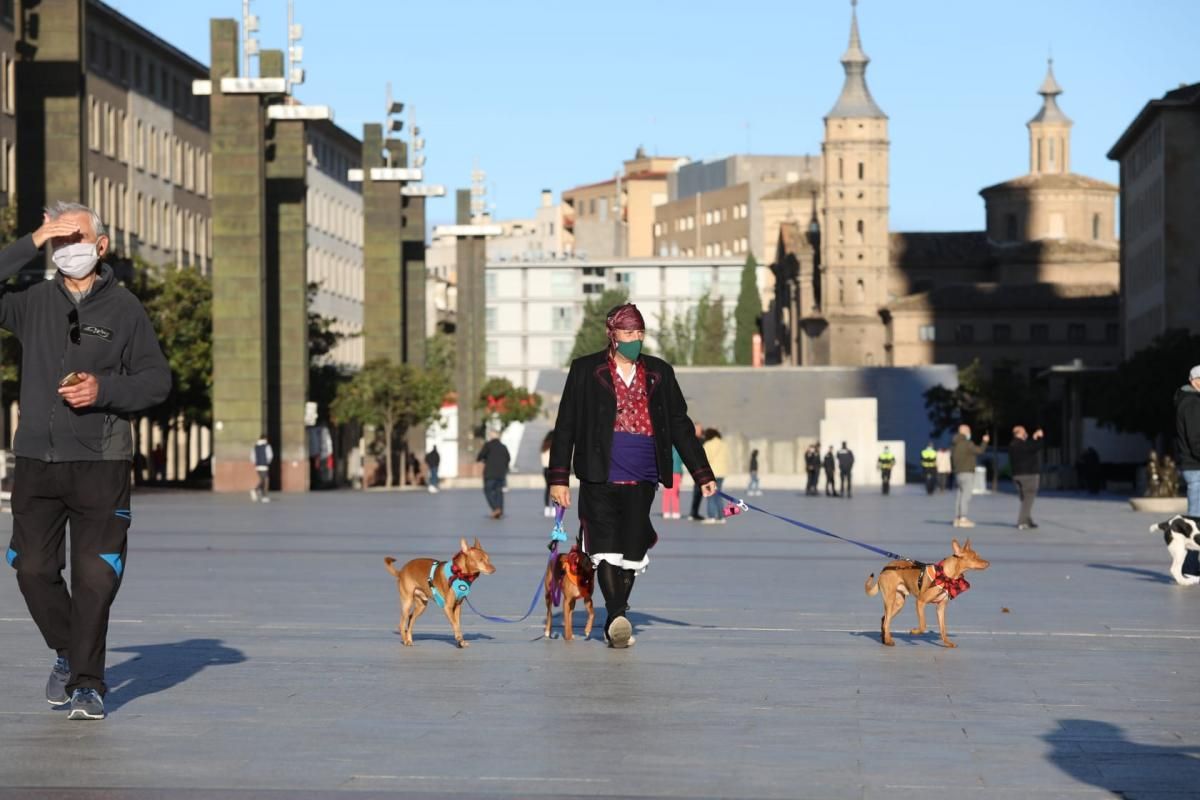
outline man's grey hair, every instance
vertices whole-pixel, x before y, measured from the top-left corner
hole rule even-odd
[[[96,238],[108,233],[99,215],[91,208],[82,204],[58,200],[43,210],[51,220],[57,219],[65,214],[86,213],[90,218]]]

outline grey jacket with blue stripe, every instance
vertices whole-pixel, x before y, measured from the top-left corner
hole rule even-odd
[[[93,290],[77,305],[80,329],[79,344],[72,343],[70,313],[77,306],[64,285],[61,274],[26,287],[0,285],[0,326],[14,333],[22,344],[20,419],[12,449],[17,456],[51,462],[132,460],[132,432],[128,415],[149,409],[165,400],[171,388],[171,373],[146,311],[132,293],[118,284],[110,267],[103,265]],[[96,375],[100,390],[93,406],[74,410],[56,394],[61,379],[74,370]],[[0,281],[6,281],[39,254],[30,236],[25,236],[0,252]]]

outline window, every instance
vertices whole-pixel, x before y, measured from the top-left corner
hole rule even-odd
[[[1019,233],[1018,228],[1017,218],[1015,214],[1006,214],[1006,235],[1005,237],[1007,241],[1017,241]]]
[[[556,364],[567,366],[569,361],[571,352],[573,348],[573,341],[560,339],[552,341],[552,361]]]
[[[1117,344],[1119,340],[1119,323],[1107,323],[1105,329],[1105,342],[1108,344]]]
[[[485,272],[485,297],[495,297],[497,293],[497,275],[494,271]]]
[[[15,73],[15,66],[16,60],[10,58],[5,61],[4,70],[3,109],[6,113],[13,114],[16,106],[15,97],[16,90]]]
[[[498,363],[498,341],[490,339],[486,343],[486,364],[489,369],[495,367]]]
[[[841,277],[838,280],[838,304],[844,304],[845,302],[844,281]]]
[[[569,297],[576,295],[576,278],[574,272],[563,270],[555,270],[551,276],[551,295],[557,297]]]
[[[962,344],[970,343],[974,342],[974,327],[970,324],[958,324],[955,328],[955,342]]]
[[[858,162],[857,168],[858,170],[858,178],[860,181],[865,179],[865,166],[864,162]]]
[[[843,159],[839,157],[837,163],[837,176],[840,181],[844,178],[844,168]]]
[[[1030,332],[1030,341],[1034,343],[1045,343],[1049,341],[1049,329],[1047,324],[1043,323],[1036,323],[1031,325]]]
[[[1060,239],[1065,237],[1065,222],[1064,215],[1060,212],[1049,214],[1049,227],[1048,234],[1050,238]]]
[[[936,341],[936,326],[932,324],[926,324],[918,326],[918,337],[919,341],[928,342]]]
[[[1011,325],[1002,323],[993,325],[993,342],[998,343],[1007,343],[1011,342],[1012,336],[1012,330]]]
[[[858,279],[856,283],[856,301],[859,303],[863,303],[866,299],[865,284],[862,279]]]
[[[697,298],[712,288],[712,282],[711,271],[707,269],[693,269],[689,271],[689,295]]]
[[[487,307],[485,311],[485,330],[488,332],[492,332],[496,331],[497,325],[497,309],[494,307]]]
[[[553,331],[558,332],[574,332],[574,309],[570,306],[554,306],[551,311],[552,324],[551,325]]]
[[[1092,216],[1092,236],[1093,240],[1099,240],[1101,232],[1101,215],[1097,213]]]
[[[857,220],[856,225],[856,231],[859,245],[865,243],[865,225],[863,220]]]
[[[705,211],[705,220],[704,225],[711,225],[713,222],[713,216],[711,211]]]
[[[1069,323],[1067,331],[1067,339],[1069,343],[1083,343],[1087,340],[1086,333],[1086,326],[1082,323]]]
[[[632,295],[634,292],[634,273],[630,272],[615,272],[614,275],[617,285],[623,287],[627,290],[627,294]]]

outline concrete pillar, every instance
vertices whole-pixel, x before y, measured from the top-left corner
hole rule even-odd
[[[239,33],[236,20],[216,19],[211,21],[212,83],[210,128],[212,156],[213,395],[214,436],[213,485],[216,491],[246,491],[256,484],[255,470],[248,457],[255,441],[267,428],[266,277],[265,148],[262,102],[258,94],[224,94],[220,78],[237,76]]]
[[[304,492],[310,488],[304,405],[308,397],[309,360],[307,330],[307,302],[306,133],[304,120],[269,120],[266,133],[266,235],[268,438],[277,454],[272,470],[272,486],[285,492]],[[261,77],[284,77],[283,51],[268,50],[260,55]]]
[[[403,237],[404,198],[402,194],[403,183],[396,181],[372,180],[371,169],[384,166],[382,125],[367,123],[364,127],[362,152],[364,225],[364,321],[363,332],[365,361],[383,359],[397,363],[405,363],[405,323]]]
[[[86,0],[19,0],[14,11],[18,59],[15,66],[17,111],[17,167],[18,231],[30,232],[41,224],[43,207],[56,200],[87,203],[87,161],[88,134],[86,100],[84,34]],[[40,273],[44,267],[36,261],[29,269]]]
[[[458,423],[459,477],[482,474],[474,459],[483,440],[476,433],[482,423],[482,415],[475,402],[485,379],[486,359],[484,277],[486,261],[486,238],[481,235],[459,236],[456,242],[457,279],[456,344],[456,387],[458,394]],[[470,190],[458,190],[456,194],[456,221],[458,225],[470,225]]]

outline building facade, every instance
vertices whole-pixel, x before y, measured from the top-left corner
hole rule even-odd
[[[487,375],[508,378],[518,385],[534,386],[540,369],[560,369],[568,363],[587,301],[611,288],[624,288],[647,320],[647,348],[652,351],[659,346],[657,333],[666,320],[687,315],[706,292],[712,297],[722,299],[726,310],[731,310],[737,300],[743,261],[736,258],[686,259],[600,259],[534,262],[488,262],[485,274],[485,318]]]
[[[1200,234],[1200,192],[1200,82],[1169,91],[1162,98],[1148,102],[1107,155],[1120,163],[1121,227],[1120,275],[1121,291],[1122,352],[1126,359],[1151,343],[1155,337],[1173,328],[1200,332]]]

